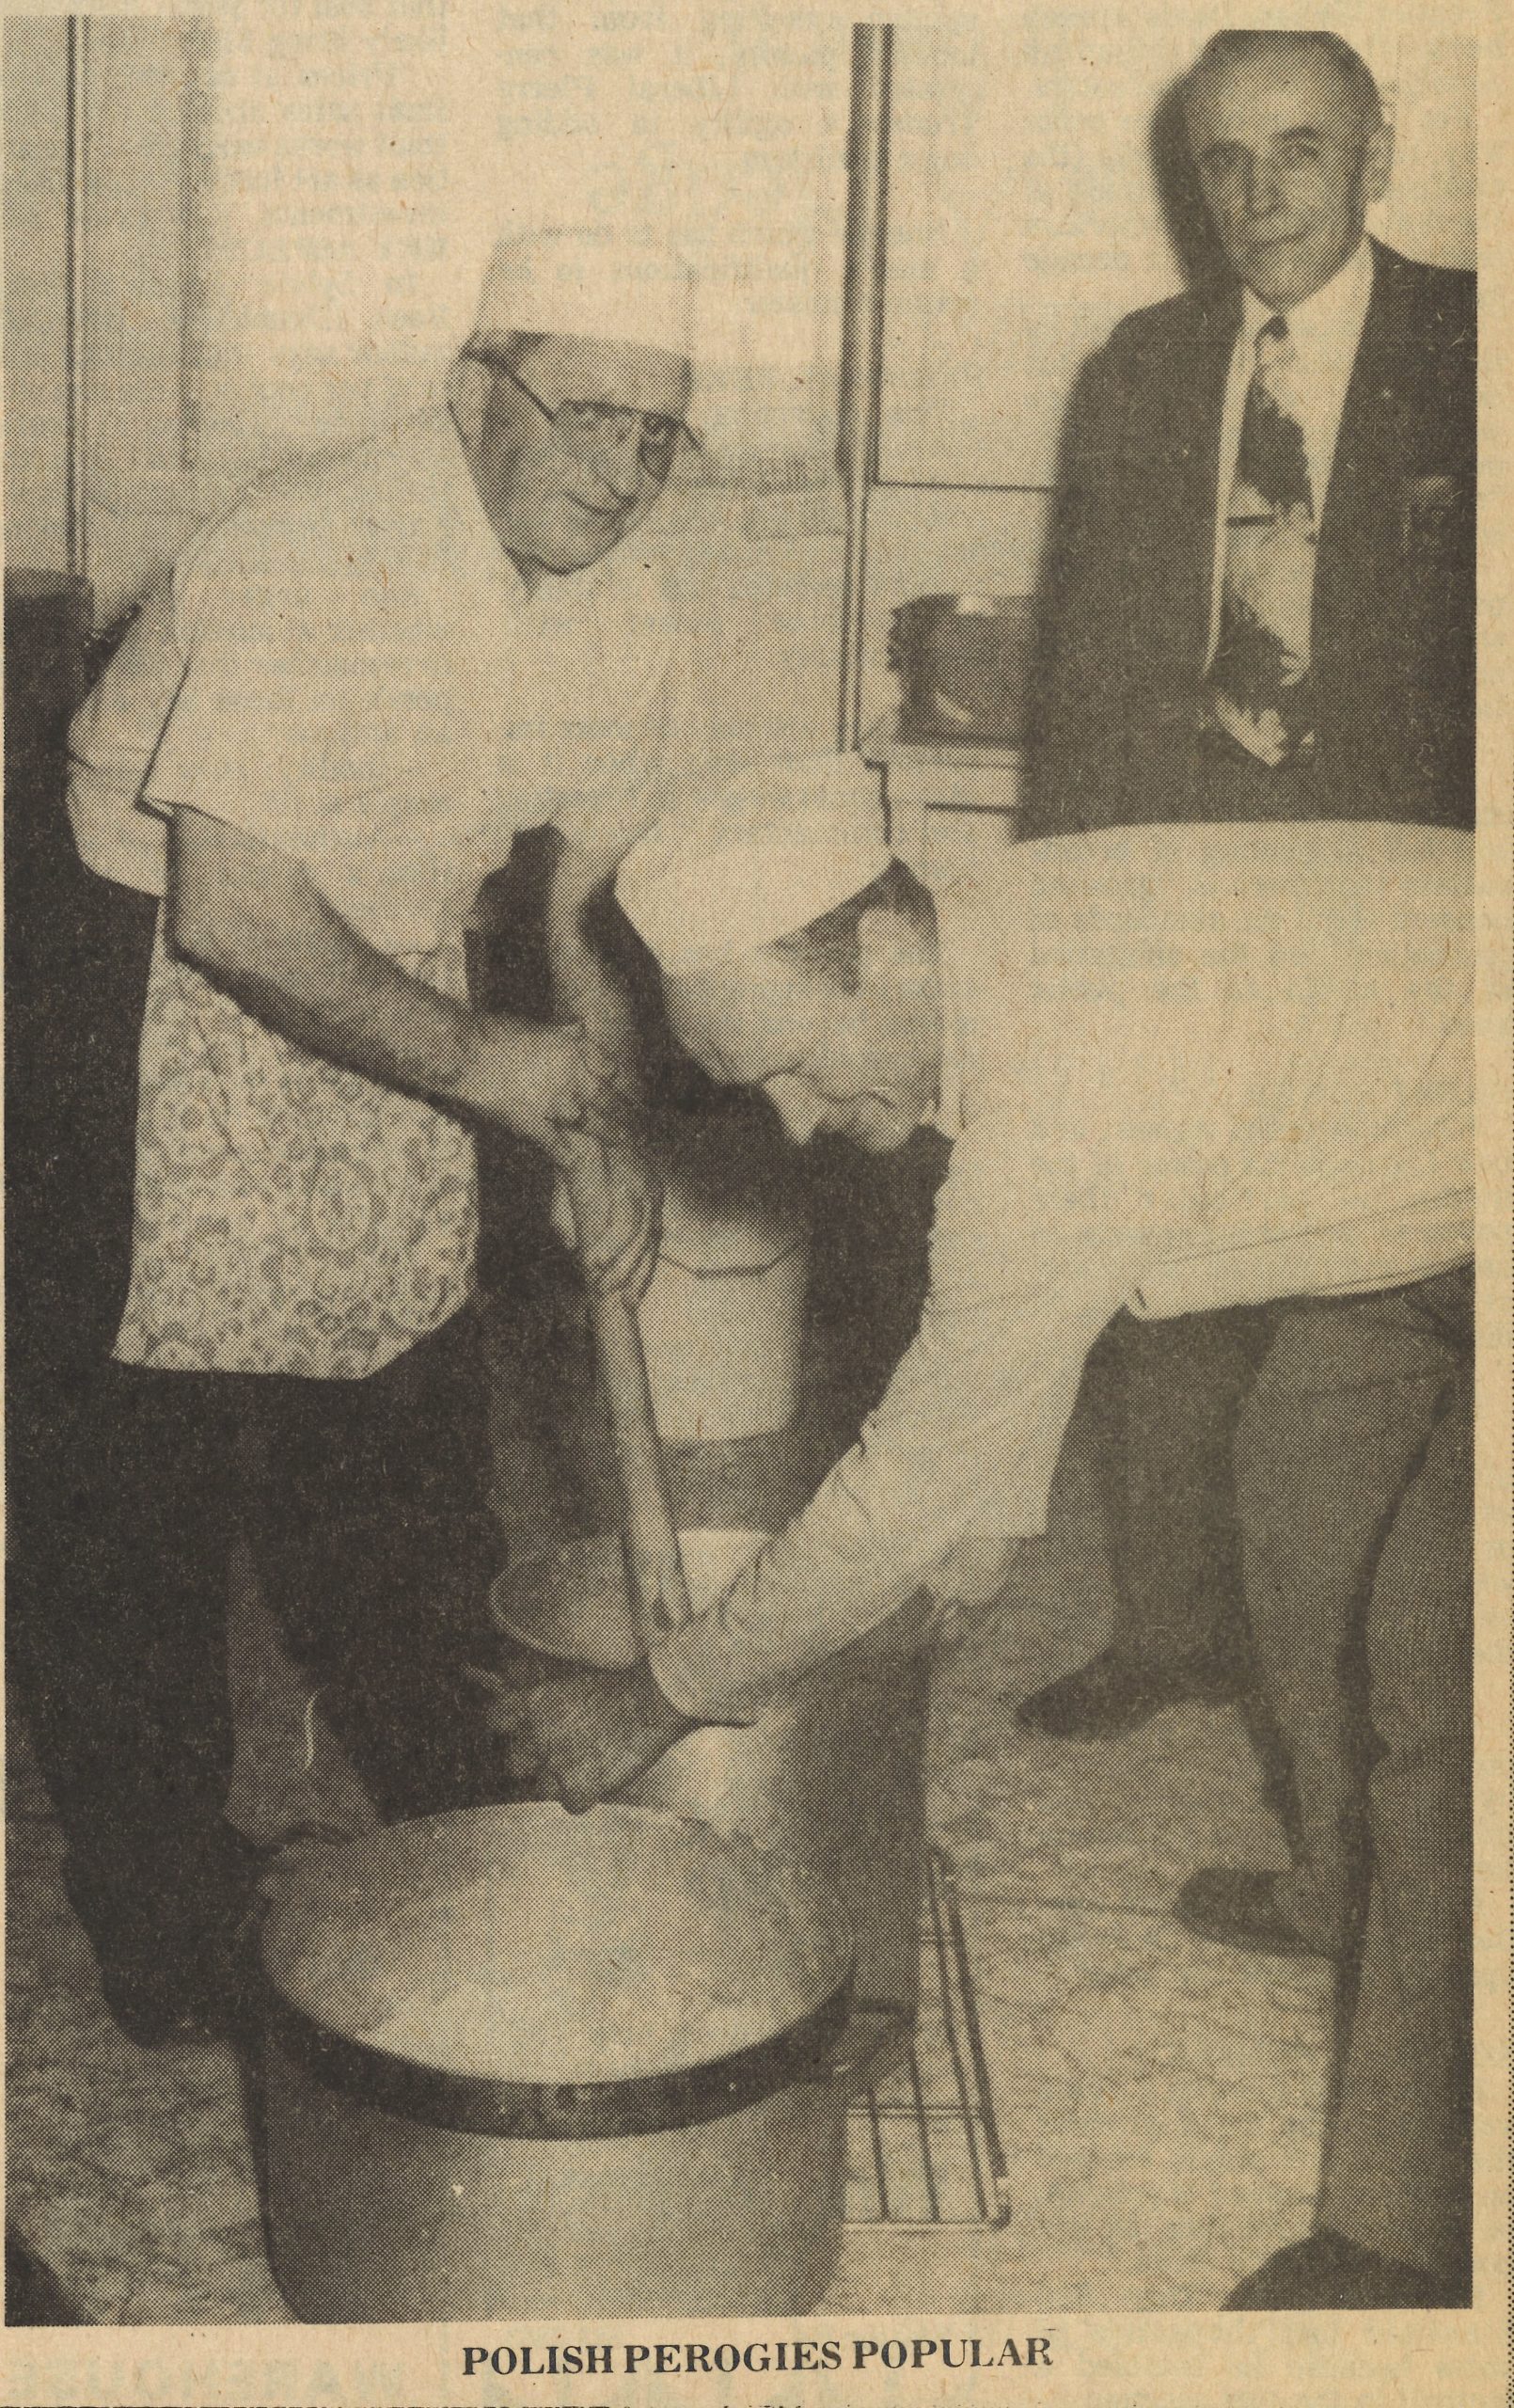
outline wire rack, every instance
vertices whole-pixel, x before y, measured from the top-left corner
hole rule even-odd
[[[850,2227],[912,2232],[968,2226],[1002,2230],[1011,2219],[1008,2179],[960,1909],[954,1867],[944,1850],[928,1851],[922,1943],[920,2012],[915,2028],[871,2074],[853,2099],[847,2114],[845,2221]]]

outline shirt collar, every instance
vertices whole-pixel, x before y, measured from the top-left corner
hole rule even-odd
[[[1317,359],[1354,353],[1367,313],[1375,274],[1375,260],[1371,242],[1364,236],[1351,256],[1320,290],[1290,309],[1279,311],[1247,287],[1242,293],[1242,337],[1253,347],[1257,334],[1274,316],[1285,316],[1295,348]]]

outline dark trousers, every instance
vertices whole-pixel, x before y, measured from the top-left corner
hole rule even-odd
[[[239,1522],[248,1536],[265,1594],[381,1813],[389,1818],[469,1805],[487,1794],[486,1752],[475,1699],[460,1666],[491,1645],[486,1592],[500,1560],[486,1496],[483,1366],[471,1318],[465,1316],[365,1381],[334,1382],[150,1371],[103,1362],[71,1436],[68,1515],[23,1576],[11,1634],[39,1756],[70,1849],[70,1887],[86,1920],[111,1923],[133,1892],[166,1923],[196,1921],[202,1850],[214,1850],[231,1769],[233,1737],[227,1681],[226,1601],[229,1537]]]
[[[1160,1668],[1191,1658],[1240,1658],[1246,1631],[1234,1479],[1234,1444],[1244,1402],[1273,1333],[1270,1307],[1242,1307],[1148,1322],[1122,1312],[1100,1342],[1101,1367],[1112,1389],[1110,1436],[1101,1457],[1104,1515],[1114,1604],[1111,1648],[1128,1662]]]
[[[1469,2258],[1472,1877],[1473,1290],[1470,1270],[1379,1295],[1288,1307],[1246,1407],[1237,1439],[1237,1486],[1246,1583],[1261,1677],[1287,1752],[1299,1814],[1298,1861],[1286,1901],[1301,1925],[1327,1934],[1365,1909],[1352,1966],[1355,1991],[1327,2145],[1320,2218],[1362,2243],[1455,2281]]]
[[[28,1077],[28,1151],[9,1172],[21,1216],[8,1232],[14,1370],[8,1407],[8,1640],[44,1775],[64,1831],[71,1893],[100,1947],[190,1943],[227,1856],[222,1820],[233,1753],[226,1655],[227,1570],[233,1529],[245,1529],[266,1592],[382,1813],[390,1817],[472,1803],[488,1791],[487,1739],[460,1664],[489,1642],[487,1591],[501,1553],[487,1499],[490,1464],[484,1364],[472,1314],[465,1313],[369,1379],[352,1382],[148,1370],[110,1359],[130,1269],[137,1044],[155,906],[78,871],[77,914],[95,958],[46,1021],[42,1073]]]

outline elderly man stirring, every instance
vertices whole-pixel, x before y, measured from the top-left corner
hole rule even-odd
[[[1330,2145],[1319,2230],[1235,2296],[1243,2306],[1427,2305],[1458,2296],[1464,2276],[1470,1895],[1472,839],[1463,833],[1371,823],[1126,829],[1029,846],[935,901],[890,854],[860,768],[842,763],[763,775],[659,826],[621,868],[620,902],[661,964],[673,1033],[711,1076],[763,1087],[797,1141],[824,1128],[881,1154],[932,1117],[954,1146],[937,1212],[924,1316],[880,1407],[802,1513],[709,1610],[657,1642],[636,1672],[591,1672],[494,1700],[520,1772],[576,1809],[624,1785],[696,1722],[751,1721],[782,1684],[891,1616],[923,1583],[944,1598],[971,1592],[961,1568],[973,1545],[1043,1530],[1049,1486],[1088,1349],[1119,1307],[1153,1316],[1308,1296],[1331,1328],[1312,1377],[1377,1417],[1378,1442],[1321,1495],[1317,1465],[1279,1447],[1265,1380],[1238,1448],[1243,1522],[1261,1552],[1303,1513],[1321,1521],[1321,1624],[1353,1608],[1330,1584],[1365,1502],[1373,1538],[1360,1547],[1375,1763],[1365,1788],[1375,1860],[1352,2041]],[[1319,1403],[1292,1314],[1272,1406]]]
[[[487,1500],[486,1389],[470,1302],[477,1215],[471,1124],[507,1129],[558,1153],[568,1127],[609,1133],[631,1050],[626,1010],[584,945],[581,911],[659,810],[698,740],[688,679],[656,576],[623,544],[654,506],[687,428],[691,275],[665,251],[585,232],[501,243],[442,406],[257,490],[192,544],[166,590],[147,601],[72,731],[71,808],[96,976],[90,994],[59,1000],[59,1219],[77,1219],[81,1184],[95,1201],[89,1245],[58,1277],[57,1412],[46,1478],[29,1464],[12,1503],[12,1643],[68,1851],[65,1877],[121,2027],[146,2046],[195,2034],[221,2010],[225,1948],[256,1867],[224,1812],[232,1754],[224,1624],[229,1539],[240,1515],[267,1590],[324,1684],[324,1700],[384,1814],[437,1812],[488,1792],[486,1751],[457,1688],[456,1663],[479,1642],[497,1549]],[[519,831],[553,822],[562,842],[550,913],[560,1025],[542,1027],[468,1008],[462,950],[467,911]],[[654,1215],[648,1181],[623,1149],[606,1220],[584,1243],[593,1276],[635,1285],[651,1259]]]

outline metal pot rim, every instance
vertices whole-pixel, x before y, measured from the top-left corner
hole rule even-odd
[[[713,2122],[787,2087],[826,2084],[832,2077],[836,2047],[849,2016],[852,1985],[849,1974],[812,2011],[756,2043],[703,2064],[603,2083],[513,2082],[427,2066],[341,2035],[298,2007],[263,1974],[264,2028],[267,2038],[323,2087],[413,2123],[478,2135],[524,2140],[596,2140],[669,2131]]]

